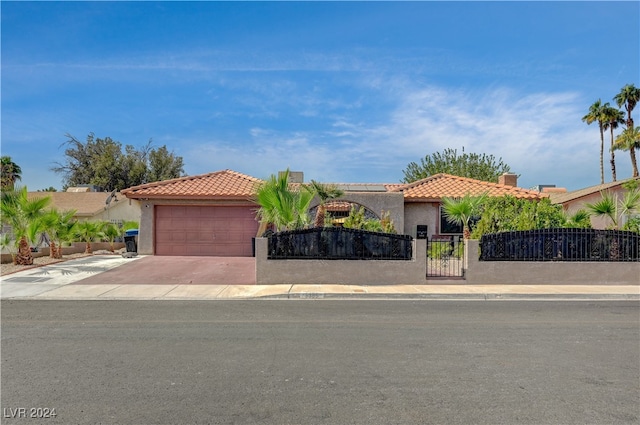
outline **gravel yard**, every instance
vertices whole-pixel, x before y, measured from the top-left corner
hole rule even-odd
[[[44,266],[50,264],[57,263],[69,260],[76,258],[84,257],[88,255],[102,254],[119,255],[118,253],[114,254],[107,251],[97,251],[92,254],[79,253],[64,255],[62,259],[55,259],[45,256],[34,258],[34,264],[29,266],[15,265],[11,263],[4,263],[0,264],[0,275],[4,276],[13,273],[25,270],[32,268]]]

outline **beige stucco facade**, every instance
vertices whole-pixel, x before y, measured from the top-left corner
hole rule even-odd
[[[102,211],[100,211],[92,217],[85,219],[92,220],[117,221],[134,221],[139,222],[141,217],[141,210],[139,201],[132,199],[128,199],[124,198],[116,203],[115,202],[111,204]]]
[[[418,225],[428,225],[428,235],[439,234],[439,203],[412,202],[404,204],[404,213],[405,217],[404,226],[404,234],[409,235],[415,238]]]

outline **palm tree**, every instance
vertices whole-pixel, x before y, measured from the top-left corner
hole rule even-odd
[[[579,209],[573,214],[569,216],[565,214],[565,222],[564,227],[569,228],[582,228],[589,229],[593,226],[591,226],[590,216],[589,212],[584,209]]]
[[[85,250],[85,254],[92,254],[92,250],[91,243],[98,239],[103,238],[102,227],[102,223],[97,221],[81,221],[76,224],[76,236],[80,241],[85,242],[86,246]]]
[[[626,130],[634,131],[634,122],[632,116],[632,111],[640,100],[640,88],[636,88],[633,84],[626,84],[614,98],[618,107],[622,107],[623,105],[627,113]],[[638,176],[637,162],[635,156],[635,149],[630,147],[634,145],[631,135],[626,141],[622,143],[624,151],[625,150],[624,145],[628,146],[632,162],[634,177]]]
[[[634,124],[631,113],[637,104],[640,100],[640,88],[636,88],[633,84],[626,84],[621,90],[613,99],[617,102],[618,107],[622,107],[624,105],[625,109],[627,112],[627,123],[626,121],[627,128],[633,128]]]
[[[30,247],[30,243],[34,242],[38,235],[42,230],[42,225],[40,219],[44,210],[51,203],[51,197],[40,197],[33,199],[28,198],[27,188],[25,187],[19,189],[2,192],[0,206],[0,210],[2,214],[2,223],[11,226],[14,238],[14,242],[17,248],[17,254],[14,255],[14,264],[23,265],[29,265],[33,264],[33,257]]]
[[[310,221],[308,213],[309,206],[314,196],[312,192],[308,190],[301,190],[301,186],[295,187],[289,184],[289,171],[288,169],[277,177],[273,175],[266,181],[257,187],[255,197],[255,201],[261,207],[257,210],[257,214],[263,224],[272,224],[277,231],[289,229],[298,229],[308,225]]]
[[[112,253],[115,252],[114,245],[115,239],[123,235],[123,230],[114,223],[107,221],[101,222],[101,229],[103,236],[107,242],[109,242],[110,246],[110,250]]]
[[[624,197],[620,200],[611,191],[601,191],[601,199],[594,203],[589,203],[585,205],[589,214],[595,216],[604,216],[610,219],[614,228],[618,230],[620,219],[633,213],[640,209],[640,190],[636,189],[626,191]]]
[[[640,149],[640,126],[633,128],[633,127],[625,129],[616,139],[612,149],[628,150],[630,154],[632,165],[632,177],[638,177],[639,175],[637,162],[635,152],[636,150]]]
[[[62,258],[62,243],[73,239],[73,231],[76,222],[74,218],[76,211],[72,210],[70,211],[60,212],[53,208],[45,213],[41,219],[43,226],[43,230],[48,234],[50,241],[50,257],[58,259]]]
[[[443,212],[447,220],[451,223],[463,226],[463,235],[464,239],[470,239],[470,233],[469,223],[472,217],[476,216],[479,212],[480,207],[487,198],[487,193],[474,197],[467,193],[463,198],[450,198],[446,197],[442,199]]]
[[[13,162],[10,156],[3,156],[0,158],[1,168],[1,179],[0,186],[2,190],[12,190],[14,187],[16,182],[21,179],[22,170],[17,164]]]
[[[600,166],[601,184],[604,184],[604,166],[603,162],[604,150],[604,126],[605,118],[603,113],[605,105],[602,104],[601,99],[599,99],[591,105],[588,113],[581,119],[589,125],[594,122],[598,122],[599,126],[601,144],[600,147]]]
[[[321,199],[317,208],[314,223],[314,227],[324,227],[325,223],[326,209],[326,202],[332,199],[336,199],[342,196],[345,193],[333,184],[323,184],[311,179],[310,185],[305,186]]]
[[[604,130],[610,129],[611,143],[610,151],[611,155],[610,162],[612,174],[612,180],[613,182],[617,181],[616,172],[615,160],[614,139],[614,130],[618,128],[620,124],[625,124],[624,113],[618,109],[611,107],[607,102],[603,110],[604,122],[603,126]]]

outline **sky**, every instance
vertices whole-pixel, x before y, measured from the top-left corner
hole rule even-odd
[[[609,103],[625,84],[640,86],[640,2],[126,2],[1,2],[1,155],[8,155],[22,168],[22,184],[34,191],[52,186],[61,191],[64,177],[50,170],[57,163],[65,163],[66,133],[84,141],[89,133],[141,148],[151,139],[154,147],[164,146],[184,160],[186,174],[194,175],[229,169],[264,179],[281,170],[303,171],[305,180],[340,183],[399,183],[408,164],[445,149],[492,155],[510,166],[522,188],[550,184],[574,190],[600,183],[600,138],[597,124],[587,125],[581,120],[596,99]],[[616,151],[617,179],[632,177],[629,152]],[[605,182],[612,179],[605,149]]]

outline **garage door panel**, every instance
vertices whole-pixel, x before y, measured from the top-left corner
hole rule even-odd
[[[252,256],[252,239],[256,234],[259,224],[255,218],[255,207],[191,206],[156,206],[155,213],[155,255],[162,255],[227,256]]]

